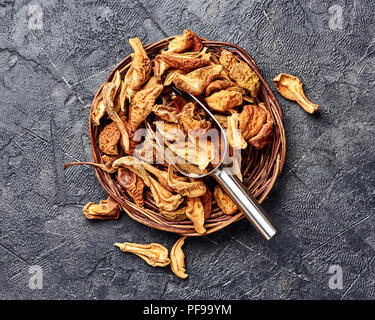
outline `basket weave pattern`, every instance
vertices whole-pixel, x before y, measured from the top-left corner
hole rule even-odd
[[[261,82],[259,98],[263,101],[273,117],[274,122],[273,141],[262,150],[256,150],[250,146],[242,152],[242,161],[241,168],[244,184],[258,202],[262,203],[270,192],[281,172],[285,160],[286,142],[281,109],[274,95],[261,75],[257,66],[249,54],[243,49],[231,43],[210,41],[201,38],[205,47],[209,49],[212,54],[218,57],[223,49],[228,49],[243,61],[247,63],[258,76]],[[114,176],[98,168],[94,168],[100,183],[109,196],[118,202],[124,211],[133,219],[150,227],[187,236],[201,236],[194,230],[192,222],[188,220],[177,222],[168,221],[159,214],[159,210],[155,204],[150,191],[144,191],[145,207],[138,207],[121,189]],[[243,214],[239,212],[231,216],[225,215],[215,203],[213,203],[212,213],[205,223],[205,227],[207,231],[204,235],[212,233],[225,227],[234,222],[243,218]],[[94,126],[92,122],[93,105],[90,112],[89,129],[94,162],[103,163],[98,141],[99,134],[104,125]],[[145,49],[149,56],[159,53],[163,49],[167,48],[169,43],[174,37],[170,37],[146,46]],[[120,62],[111,72],[106,81],[111,81],[116,71],[120,71],[123,78],[131,64],[131,56],[129,55]],[[103,85],[97,91],[95,98],[99,95],[102,89]]]

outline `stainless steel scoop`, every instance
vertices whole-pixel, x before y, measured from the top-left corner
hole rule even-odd
[[[166,152],[152,128],[150,124],[146,122],[148,127],[160,149],[161,149],[170,164],[183,175],[192,178],[202,178],[209,175],[215,178],[216,180],[232,199],[245,216],[259,232],[263,235],[265,239],[269,240],[276,235],[277,231],[270,219],[263,209],[258,203],[250,194],[246,188],[236,176],[231,171],[225,164],[228,157],[228,141],[224,130],[218,121],[206,106],[196,97],[188,93],[183,93],[174,87],[173,89],[179,96],[187,95],[197,103],[214,122],[221,132],[221,136],[224,141],[224,153],[219,164],[215,168],[204,174],[198,174],[189,172],[181,168],[173,161],[171,156]]]

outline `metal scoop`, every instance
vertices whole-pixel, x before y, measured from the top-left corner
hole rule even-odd
[[[224,142],[224,153],[218,165],[213,169],[203,174],[198,174],[186,171],[178,166],[172,159],[171,155],[166,152],[158,138],[154,132],[149,122],[146,122],[149,130],[150,130],[157,144],[164,154],[170,164],[179,172],[183,175],[192,178],[202,178],[209,175],[214,177],[234,202],[256,229],[259,232],[263,235],[265,239],[269,240],[276,235],[277,231],[273,224],[265,212],[255,199],[250,194],[246,188],[236,176],[231,171],[229,167],[225,166],[226,161],[228,157],[228,141],[224,130],[218,121],[206,106],[196,97],[188,93],[183,93],[174,87],[173,90],[179,96],[187,95],[197,103],[214,122],[221,132],[221,137]]]

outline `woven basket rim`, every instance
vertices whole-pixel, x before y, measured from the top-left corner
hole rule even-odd
[[[223,48],[228,49],[241,60],[247,63],[258,76],[261,82],[261,94],[266,107],[270,111],[274,121],[274,131],[272,143],[263,150],[257,151],[246,149],[247,154],[256,154],[246,165],[249,171],[255,163],[255,168],[244,176],[244,183],[258,201],[261,204],[271,191],[278,177],[281,173],[285,161],[286,147],[286,143],[282,112],[278,101],[261,74],[255,62],[249,54],[242,48],[232,43],[216,41],[209,41],[203,38],[200,38],[205,46],[212,52],[220,52]],[[210,219],[205,222],[206,233],[202,234],[197,233],[193,228],[192,222],[187,220],[179,222],[168,221],[151,209],[156,207],[149,201],[145,198],[145,204],[150,207],[141,210],[121,191],[115,179],[109,174],[96,167],[94,169],[99,182],[108,195],[118,202],[122,209],[133,219],[152,228],[187,236],[202,236],[207,235],[222,229],[231,224],[243,218],[243,214],[239,212],[231,216],[219,212],[213,212]],[[92,117],[92,113],[95,100],[102,90],[104,82],[98,89],[95,95],[90,109],[89,124],[90,140],[92,148],[92,153],[93,161],[97,163],[103,163],[98,144],[98,138],[99,132],[98,127],[93,126]],[[149,44],[144,47],[148,55],[153,54],[166,47],[175,36],[172,36]],[[110,82],[118,69],[123,76],[130,64],[131,60],[131,54],[129,54],[113,68],[105,80]]]

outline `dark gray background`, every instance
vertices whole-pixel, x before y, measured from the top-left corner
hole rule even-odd
[[[320,1],[316,0],[215,1],[211,0],[123,1],[18,1],[2,0],[0,4],[0,199],[1,203],[0,244],[0,299],[261,299],[373,299],[375,294],[374,259],[375,245],[374,222],[374,179],[375,20],[373,0]],[[106,198],[91,168],[81,166],[62,171],[62,165],[72,160],[91,160],[87,120],[93,95],[114,65],[131,51],[126,39],[137,36],[146,44],[182,32],[184,28],[190,28],[203,37],[237,43],[253,55],[270,86],[274,90],[272,79],[280,72],[295,74],[303,81],[306,95],[320,106],[320,115],[308,115],[297,105],[277,95],[283,110],[288,147],[285,167],[273,191],[265,202],[265,207],[283,232],[276,241],[267,243],[252,229],[247,221],[242,221],[210,236],[186,240],[185,247],[188,280],[182,280],[174,276],[169,268],[152,268],[136,256],[120,252],[112,243],[127,241],[144,243],[157,242],[171,248],[178,236],[145,227],[124,215],[117,221],[87,221],[80,211],[85,203]],[[31,265],[40,265],[43,270],[43,290],[31,290],[28,286]],[[329,290],[329,267],[337,264],[343,269],[343,289]],[[334,8],[342,9],[342,20],[334,20]]]

